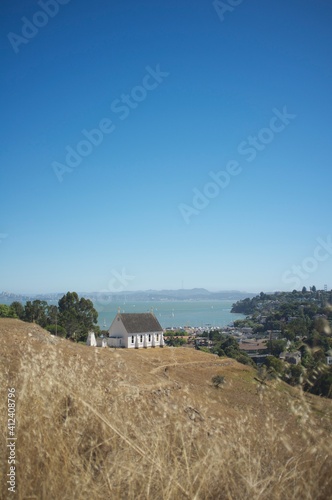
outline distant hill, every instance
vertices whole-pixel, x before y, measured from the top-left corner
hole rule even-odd
[[[191,288],[193,289],[165,290],[146,290],[114,292],[78,292],[78,296],[96,300],[102,295],[110,297],[125,297],[129,300],[139,301],[162,300],[240,300],[249,297],[254,297],[255,293],[240,292],[236,290],[232,290],[217,292],[210,292],[204,288]],[[35,300],[58,301],[63,296],[65,292],[36,294],[26,295],[21,295],[8,292],[0,292],[0,304],[10,304],[15,301],[22,302],[29,300]]]
[[[17,451],[16,471],[18,498],[83,499],[87,498],[174,499],[259,498],[263,500],[305,498],[328,499],[332,490],[332,450],[330,444],[332,428],[332,401],[306,394],[281,382],[260,380],[254,369],[227,358],[222,358],[189,348],[173,348],[134,350],[85,347],[51,335],[38,326],[12,319],[0,319],[0,389],[2,401],[7,401],[7,387],[15,387]],[[0,469],[0,498],[9,498],[6,482],[7,463],[4,459]],[[1,456],[7,456],[7,437],[4,430],[0,438]],[[219,389],[212,384],[212,377],[218,374],[224,382]],[[6,407],[1,405],[3,421],[7,418]]]
[[[232,300],[237,301],[248,297],[250,298],[256,295],[253,293],[242,292],[234,290],[215,292],[211,292],[203,288],[196,288],[192,289],[164,290],[131,291],[111,292],[79,292],[78,296],[97,300],[101,295],[104,297],[126,297],[126,301],[142,301],[175,300]],[[24,303],[28,300],[36,300],[57,301],[63,296],[65,292],[28,295],[22,295],[5,292],[0,293],[0,303],[6,304],[10,304],[14,301],[18,301]]]
[[[115,293],[109,293],[105,292],[104,295],[126,297],[127,301],[138,301],[183,300],[239,300],[248,297],[252,297],[256,294],[236,291],[229,291],[211,292],[203,288],[195,288],[193,289],[163,290],[134,291]],[[93,293],[85,295],[91,298],[98,298],[98,294]]]

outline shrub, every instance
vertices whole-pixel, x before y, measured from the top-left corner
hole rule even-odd
[[[213,377],[212,378],[212,382],[215,387],[218,388],[225,383],[225,377],[221,375],[217,375]]]

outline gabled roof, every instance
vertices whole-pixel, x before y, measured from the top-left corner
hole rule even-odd
[[[156,317],[151,313],[119,313],[118,316],[122,321],[128,333],[135,333],[158,332],[162,332],[163,330]]]
[[[252,351],[263,350],[267,350],[267,346],[265,342],[264,341],[256,342],[258,341],[252,342],[248,341],[250,342],[240,342],[239,345],[239,349],[243,351]]]
[[[291,352],[285,351],[281,353],[280,353],[279,357],[289,358],[294,357],[301,357],[301,352],[299,351],[293,351]]]

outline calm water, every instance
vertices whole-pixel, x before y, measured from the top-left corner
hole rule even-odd
[[[95,302],[94,305],[99,314],[98,321],[100,327],[104,329],[105,323],[108,330],[120,306],[121,312],[131,313],[135,312],[140,313],[153,311],[157,318],[163,328],[184,326],[203,327],[208,325],[215,326],[227,326],[235,320],[244,318],[245,316],[241,314],[235,314],[230,312],[232,305],[234,301],[224,300],[216,301],[165,301],[159,302],[155,301],[147,302],[124,302],[120,303],[116,302],[103,303]]]

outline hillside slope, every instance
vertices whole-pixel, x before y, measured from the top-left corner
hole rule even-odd
[[[53,336],[36,325],[10,319],[0,319],[1,352],[0,357],[2,401],[7,399],[7,386],[16,389],[17,445],[17,498],[106,499],[149,498],[153,499],[286,498],[331,499],[332,483],[332,452],[330,447],[332,406],[331,401],[303,394],[281,382],[258,384],[254,370],[231,359],[223,358],[186,348],[171,348],[140,350],[118,350],[86,347]],[[6,476],[8,465],[2,460],[1,476],[2,498],[7,498]],[[211,382],[212,377],[218,374],[225,376],[225,384],[217,390]],[[6,435],[2,432],[1,453],[6,459]],[[1,409],[1,422],[7,422],[6,409]]]

